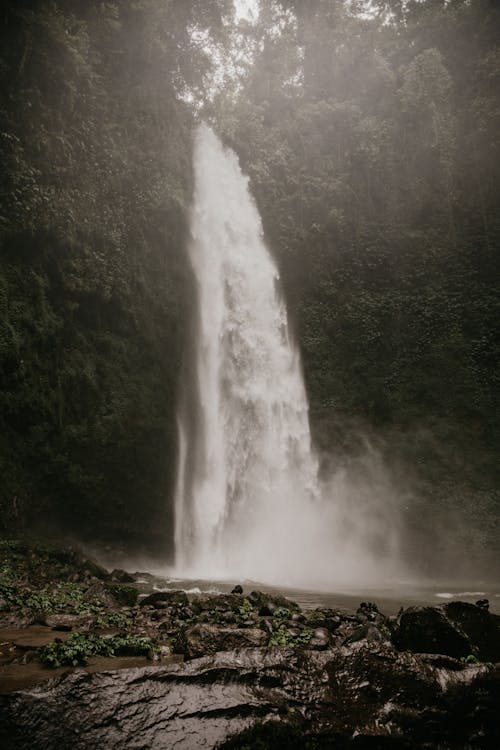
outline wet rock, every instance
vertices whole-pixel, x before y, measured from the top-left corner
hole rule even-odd
[[[107,590],[118,604],[126,606],[134,606],[137,602],[139,594],[138,590],[136,587],[126,584],[121,583],[117,584],[107,584]]]
[[[398,649],[421,653],[445,654],[457,658],[464,657],[471,653],[471,645],[466,635],[455,627],[447,618],[441,608],[435,607],[411,607],[400,614],[398,626],[393,635],[393,641]]]
[[[231,594],[237,594],[241,595],[243,594],[243,590],[242,586],[238,584],[232,589]]]
[[[121,569],[114,569],[110,575],[111,580],[121,583],[134,583],[135,581],[134,576],[125,571]]]
[[[448,620],[468,638],[470,645],[469,653],[474,654],[479,660],[496,662],[500,661],[500,616],[490,613],[486,607],[458,601],[442,604],[442,608]]]
[[[179,664],[89,674],[79,670],[37,688],[0,696],[0,737],[8,739],[6,750],[30,750],[35,747],[53,750],[69,747],[76,750],[146,747],[151,750],[213,748],[249,726],[272,719],[287,723],[292,705],[298,731],[332,739],[331,746],[319,742],[317,747],[346,748],[389,748],[393,750],[497,748],[499,736],[498,703],[500,695],[500,669],[494,665],[466,666],[456,662],[432,664],[432,658],[399,652],[382,644],[369,644],[364,641],[347,648],[315,652],[284,649],[248,649],[219,653]]]
[[[224,594],[209,596],[201,596],[195,597],[192,601],[192,606],[195,612],[222,612],[230,610],[238,612],[244,601],[240,594]]]
[[[175,645],[175,652],[184,654],[186,659],[191,659],[221,651],[246,648],[261,647],[267,643],[268,635],[262,630],[258,628],[245,628],[245,629],[201,623],[189,627],[180,634]]]
[[[272,634],[274,630],[274,628],[272,620],[268,618],[263,618],[265,619],[261,620],[260,625],[261,629],[267,632],[267,633]]]
[[[272,595],[264,592],[256,591],[252,591],[247,597],[254,607],[259,608],[259,609],[265,607],[274,611],[278,608],[284,608],[290,610],[291,612],[296,611],[300,611],[300,606],[296,603],[279,594],[274,594]]]
[[[95,561],[90,558],[85,558],[81,564],[83,571],[88,573],[91,576],[100,580],[107,580],[111,577],[109,571]],[[68,559],[61,559],[60,562],[65,562],[69,565],[72,564],[76,564],[76,556],[74,552],[70,552]],[[61,553],[62,555],[66,554],[62,549]]]
[[[155,592],[141,599],[139,603],[141,607],[150,606],[159,609],[166,608],[174,605],[179,606],[189,606],[189,600],[185,592],[180,590],[164,592]]]
[[[312,650],[324,650],[328,648],[330,644],[330,633],[326,628],[322,627],[316,627],[313,633],[313,636],[310,641],[307,647]]]
[[[83,629],[87,628],[92,621],[92,616],[84,615],[62,614],[50,614],[44,616],[41,624],[45,625],[53,630],[57,630],[70,631],[74,628]]]
[[[310,626],[326,627],[330,632],[334,632],[342,624],[343,619],[341,614],[329,608],[317,608],[310,612],[307,619]]]
[[[476,657],[482,661],[500,661],[500,616],[491,614],[483,608],[464,602],[452,602],[436,607],[411,607],[403,611],[398,618],[398,624],[391,638],[398,649],[421,653],[444,654],[455,658]]]

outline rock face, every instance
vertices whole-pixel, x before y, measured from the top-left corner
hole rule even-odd
[[[410,653],[398,653],[391,645],[362,643],[319,652],[284,649],[249,649],[221,652],[182,664],[91,674],[77,671],[33,689],[0,696],[0,742],[3,750],[27,750],[32,748],[86,750],[97,747],[101,750],[118,748],[155,750],[211,748],[258,721],[295,718],[301,732],[313,734],[322,741],[321,747],[341,748],[352,747],[462,750],[466,748],[499,748],[498,703],[500,699],[500,671],[497,665],[464,666],[452,658],[434,657],[423,658]]]

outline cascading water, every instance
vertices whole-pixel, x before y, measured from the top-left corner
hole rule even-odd
[[[195,394],[179,419],[180,444],[176,512],[176,572],[187,577],[251,579],[286,584],[316,584],[330,580],[338,557],[332,539],[333,520],[317,489],[317,461],[311,449],[307,402],[298,351],[290,339],[286,310],[281,296],[278,271],[264,243],[260,217],[248,189],[248,180],[241,172],[235,153],[225,148],[209,128],[201,124],[196,135],[194,156],[195,186],[189,254],[197,285],[198,319],[195,361],[196,373]]]

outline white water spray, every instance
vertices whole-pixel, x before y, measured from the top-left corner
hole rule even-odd
[[[210,578],[251,579],[291,585],[326,585],[338,576],[339,546],[334,543],[336,516],[334,504],[321,497],[318,488],[318,464],[311,448],[307,403],[299,354],[290,338],[286,310],[282,299],[277,269],[265,245],[260,218],[235,154],[225,148],[207,126],[201,125],[197,131],[194,156],[195,186],[189,253],[197,285],[199,316],[196,349],[196,392],[195,419],[188,420],[184,413],[179,420],[180,442],[176,513],[176,571],[184,576]]]

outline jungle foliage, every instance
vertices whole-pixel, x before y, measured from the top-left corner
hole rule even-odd
[[[184,252],[187,208],[191,189],[191,135],[194,107],[185,102],[187,88],[195,97],[211,62],[194,37],[202,33],[217,42],[227,4],[216,0],[134,0],[110,2],[51,1],[6,3],[0,15],[0,83],[3,94],[0,110],[0,162],[3,183],[0,222],[0,526],[55,528],[106,540],[111,534],[133,548],[148,533],[148,549],[165,548],[165,531],[170,525],[167,498],[173,488],[176,449],[175,403],[189,298],[189,280]]]

